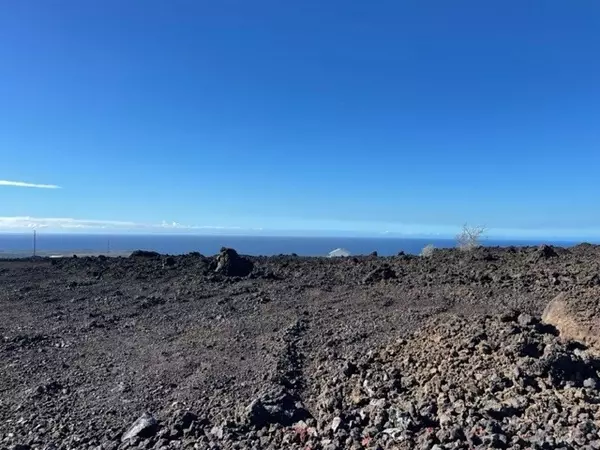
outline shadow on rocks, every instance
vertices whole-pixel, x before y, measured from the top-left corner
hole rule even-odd
[[[260,428],[266,425],[275,423],[287,426],[299,421],[309,418],[310,414],[303,404],[299,397],[294,395],[283,388],[274,388],[266,391],[248,405],[244,410],[242,414],[242,421],[248,425]]]

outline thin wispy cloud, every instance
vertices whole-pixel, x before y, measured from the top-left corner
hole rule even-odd
[[[22,233],[34,230],[62,233],[140,233],[230,235],[327,236],[385,236],[399,238],[453,238],[461,227],[398,224],[395,228],[390,223],[380,224],[388,227],[379,232],[374,228],[359,227],[357,223],[344,228],[320,227],[299,227],[294,229],[279,228],[273,224],[267,228],[214,225],[188,225],[173,221],[164,221],[156,223],[147,223],[130,221],[81,219],[71,218],[16,216],[0,216],[0,233]],[[564,229],[522,229],[490,228],[485,237],[491,239],[577,239],[594,240],[600,238],[600,228]]]
[[[0,180],[0,186],[18,187],[27,188],[50,189],[60,189],[60,186],[51,184],[40,184],[18,181]]]
[[[70,218],[40,218],[25,216],[15,216],[13,217],[0,217],[0,229],[10,229],[14,230],[23,229],[70,229],[97,228],[101,229],[108,228],[120,229],[135,228],[140,225],[133,222],[100,220],[86,220]]]
[[[234,232],[243,228],[238,227],[199,225],[185,225],[177,222],[143,223],[128,221],[100,220],[65,218],[46,218],[23,216],[14,216],[12,217],[0,217],[0,231],[16,232],[36,229],[40,230],[57,231],[96,231],[100,232],[104,231],[143,232],[205,232]]]

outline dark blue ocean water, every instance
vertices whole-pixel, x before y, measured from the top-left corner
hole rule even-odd
[[[438,248],[449,248],[455,246],[455,241],[448,239],[373,238],[329,237],[286,237],[242,236],[203,236],[181,235],[94,235],[72,234],[46,234],[40,231],[37,235],[37,250],[42,254],[54,253],[59,254],[67,254],[71,252],[110,253],[118,253],[132,251],[138,249],[152,250],[167,254],[179,254],[197,251],[206,255],[216,254],[222,246],[235,248],[239,253],[253,255],[270,255],[295,253],[306,256],[325,256],[333,249],[344,248],[354,255],[368,254],[374,251],[383,256],[394,255],[401,251],[408,253],[418,254],[425,245],[432,244]],[[10,253],[31,254],[33,245],[32,234],[0,234],[0,255]],[[481,242],[487,246],[509,246],[538,245],[544,243],[565,246],[569,246],[576,243],[542,240],[492,240],[486,239]]]

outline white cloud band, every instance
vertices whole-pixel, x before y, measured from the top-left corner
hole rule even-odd
[[[0,186],[19,187],[29,188],[50,189],[60,189],[60,186],[49,184],[40,184],[30,183],[18,181],[0,180]]]
[[[66,218],[40,218],[25,216],[15,216],[13,217],[0,217],[0,231],[23,231],[37,229],[45,229],[51,231],[75,231],[79,230],[96,231],[197,231],[230,231],[241,230],[240,227],[185,225],[175,222],[168,222],[164,221],[159,224],[140,223],[128,221],[97,220]]]

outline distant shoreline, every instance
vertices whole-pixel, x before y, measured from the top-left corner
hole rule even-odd
[[[367,255],[377,252],[379,256],[394,256],[401,252],[408,254],[420,254],[423,248],[431,245],[437,248],[456,248],[456,241],[452,239],[418,238],[371,238],[321,237],[317,238],[267,237],[199,236],[166,236],[160,235],[148,236],[116,235],[109,238],[86,235],[60,235],[38,234],[35,256],[52,257],[88,256],[128,256],[131,252],[139,249],[155,251],[162,254],[176,255],[197,252],[206,255],[216,255],[222,247],[234,248],[241,254],[257,256],[289,255],[294,254],[302,256],[327,256],[333,250],[339,248],[346,249],[352,256]],[[0,235],[0,259],[33,257],[34,251],[31,236],[21,235]],[[487,247],[511,247],[538,246],[542,244],[564,247],[571,247],[579,242],[541,239],[529,240],[499,240],[484,238],[480,243]]]

